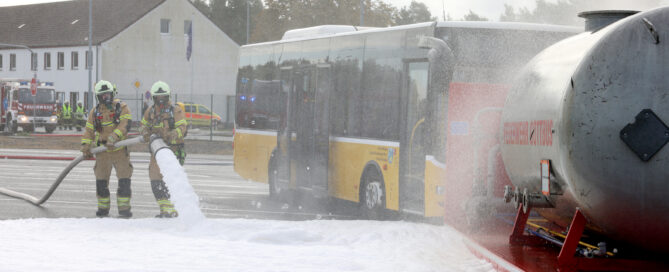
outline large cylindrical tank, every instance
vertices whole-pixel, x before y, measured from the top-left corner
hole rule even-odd
[[[669,138],[669,131],[664,124],[669,124],[669,8],[660,8],[633,15],[602,28],[589,31],[562,41],[548,48],[534,58],[522,71],[508,97],[503,112],[503,135],[502,156],[513,185],[533,193],[541,193],[540,160],[550,160],[552,169],[551,200],[555,208],[536,209],[545,217],[563,226],[568,225],[577,207],[588,218],[589,228],[600,232],[612,238],[650,250],[669,252],[669,146],[662,146]]]

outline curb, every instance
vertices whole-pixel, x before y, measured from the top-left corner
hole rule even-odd
[[[65,157],[45,156],[35,156],[15,155],[0,155],[0,159],[14,159],[35,160],[65,160],[70,161],[75,159],[75,157]],[[95,160],[94,158],[92,159],[84,159],[87,160]]]

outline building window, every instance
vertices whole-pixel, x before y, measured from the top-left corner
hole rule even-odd
[[[2,71],[3,67],[3,56],[4,55],[0,54],[0,71]]]
[[[10,69],[11,71],[15,71],[16,69],[16,54],[10,54]]]
[[[88,51],[90,50],[86,51],[86,69],[90,69],[92,66],[92,51]]]
[[[36,53],[31,53],[31,69],[32,71],[36,71],[37,70],[38,62],[37,63],[38,54]]]
[[[184,35],[188,35],[189,31],[190,26],[191,28],[192,21],[190,20],[184,20]]]
[[[170,20],[168,19],[161,19],[161,23],[160,28],[161,34],[169,34],[170,30]]]
[[[73,51],[72,53],[71,51],[71,69],[73,70],[77,70],[78,68],[78,52]]]
[[[64,52],[58,52],[57,55],[57,68],[60,70],[64,69]]]
[[[44,55],[44,70],[50,70],[51,68],[51,57],[49,52],[45,52]]]

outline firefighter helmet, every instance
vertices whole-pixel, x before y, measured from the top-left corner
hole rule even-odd
[[[100,80],[95,86],[95,92],[96,96],[101,94],[110,92],[113,93],[115,92],[115,88],[111,82],[104,80]]]
[[[155,104],[161,107],[167,106],[169,104],[170,94],[171,92],[168,84],[162,81],[157,81],[152,85],[151,90],[151,94]]]
[[[162,81],[157,81],[152,85],[151,90],[151,96],[155,97],[156,96],[169,96],[171,93],[170,88],[168,84]]]
[[[110,82],[105,80],[100,80],[95,86],[95,94],[98,101],[103,103],[106,104],[111,104],[111,103],[116,95],[116,89],[114,85]]]

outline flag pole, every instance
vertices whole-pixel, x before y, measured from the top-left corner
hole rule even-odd
[[[189,47],[190,51],[188,52],[189,54],[191,65],[190,89],[190,97],[191,103],[194,103],[193,94],[194,85],[193,87],[194,70],[194,66],[193,45],[193,26],[194,22],[192,17],[191,16],[191,21],[189,29],[190,34],[189,35]],[[192,128],[192,119],[193,115],[192,111],[192,107],[191,105],[190,124],[189,128]]]

